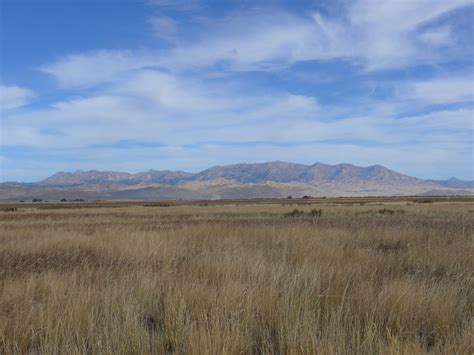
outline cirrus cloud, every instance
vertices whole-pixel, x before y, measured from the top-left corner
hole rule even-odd
[[[29,89],[17,86],[12,86],[0,85],[0,108],[3,110],[10,110],[18,108],[27,105],[34,96],[34,93]]]

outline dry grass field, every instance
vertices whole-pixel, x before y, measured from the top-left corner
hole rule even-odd
[[[60,204],[16,205],[14,211],[0,211],[0,354],[149,354],[153,353],[228,354],[296,354],[306,353],[329,354],[419,354],[470,354],[474,352],[474,243],[474,199],[458,200],[344,200],[292,201],[193,203]]]

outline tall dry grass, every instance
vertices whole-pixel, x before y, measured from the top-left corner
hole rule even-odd
[[[0,214],[0,354],[44,353],[79,354],[182,353],[215,354],[253,353],[312,353],[327,354],[374,353],[422,353],[471,354],[474,348],[474,320],[473,256],[474,204],[465,203],[382,206],[300,206],[306,213],[315,208],[322,209],[322,216],[284,216],[295,206],[269,205],[239,205],[103,208],[42,210],[26,209]],[[384,208],[395,212],[379,212]]]

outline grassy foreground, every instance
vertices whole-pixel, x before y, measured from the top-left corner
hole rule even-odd
[[[93,354],[191,353],[208,354],[267,353],[317,353],[321,354],[378,353],[420,353],[469,354],[474,351],[474,243],[474,202],[454,202],[420,203],[403,201],[342,205],[328,203],[284,205],[285,200],[266,204],[157,205],[151,206],[129,205],[112,208],[39,208],[18,206],[18,210],[0,212],[0,354],[30,353]]]

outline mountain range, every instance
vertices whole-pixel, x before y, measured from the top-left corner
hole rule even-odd
[[[91,171],[59,172],[43,180],[33,183],[4,182],[0,184],[0,200],[52,199],[142,199],[146,200],[157,199],[217,199],[286,197],[290,195],[295,197],[310,196],[318,197],[325,196],[366,196],[389,195],[433,195],[474,194],[474,181],[465,181],[454,178],[446,180],[425,180],[401,174],[380,165],[361,167],[345,163],[334,165],[319,163],[308,165],[278,161],[251,164],[245,163],[212,167],[197,173],[165,170],[161,171],[154,170],[133,174],[122,172],[89,170]]]

